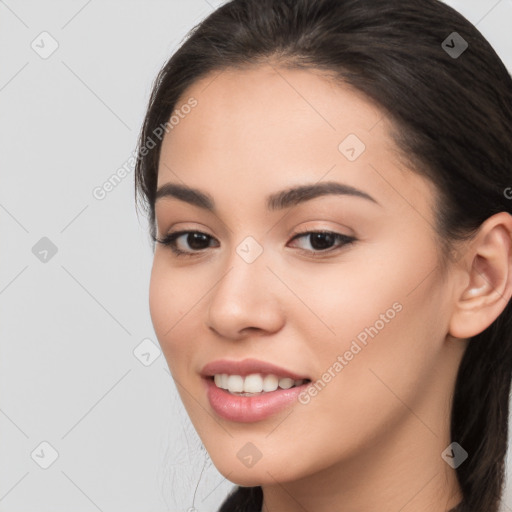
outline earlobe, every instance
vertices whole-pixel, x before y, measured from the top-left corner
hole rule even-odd
[[[466,253],[457,265],[453,272],[463,272],[465,285],[455,289],[454,308],[450,323],[449,333],[456,338],[470,338],[482,332],[494,322],[505,308],[512,294],[512,216],[505,212],[500,212],[487,219],[481,226],[476,236],[467,246]]]

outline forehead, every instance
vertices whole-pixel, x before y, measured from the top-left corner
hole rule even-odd
[[[416,201],[415,193],[429,199],[433,192],[431,184],[405,167],[397,157],[397,149],[389,135],[389,122],[382,110],[364,95],[345,84],[337,82],[318,70],[292,69],[268,65],[243,68],[216,71],[195,82],[184,93],[174,108],[178,110],[192,98],[197,102],[164,137],[160,159],[158,186],[168,182],[184,181],[188,185],[202,188],[227,197],[235,189],[249,195],[257,193],[263,195],[292,184],[316,182],[326,177],[366,189],[371,195],[380,197],[383,201],[397,202],[397,193]]]
[[[164,146],[175,152],[190,148],[199,156],[207,152],[212,157],[217,153],[248,153],[264,146],[267,152],[282,153],[287,150],[290,156],[299,159],[314,152],[316,156],[329,149],[337,151],[344,134],[359,132],[362,138],[382,118],[382,114],[363,97],[347,87],[336,86],[324,76],[312,70],[293,70],[263,65],[237,69],[227,69],[210,74],[195,83],[186,90],[176,105],[177,110],[192,97],[196,99],[197,104],[166,137]],[[303,141],[314,135],[323,139],[325,144],[304,145]],[[189,163],[192,155],[187,150]]]

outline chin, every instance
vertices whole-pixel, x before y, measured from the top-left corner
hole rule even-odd
[[[243,463],[238,461],[238,459],[234,462],[232,459],[219,461],[212,458],[212,461],[219,472],[228,480],[235,484],[247,487],[259,486],[268,484],[273,486],[277,482],[287,482],[297,480],[304,476],[296,473],[291,470],[295,469],[288,464],[283,467],[283,460],[265,460],[261,459],[251,467],[244,467]]]

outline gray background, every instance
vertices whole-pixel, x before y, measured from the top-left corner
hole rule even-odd
[[[233,485],[218,473],[207,456],[183,408],[154,335],[148,310],[148,288],[152,256],[145,217],[136,215],[133,198],[133,171],[100,201],[92,192],[128,161],[133,152],[154,76],[188,31],[222,2],[212,0],[120,1],[80,0],[56,1],[0,1],[0,224],[2,245],[0,271],[0,391],[0,512],[62,511],[85,512],[185,511],[194,506],[198,512],[214,512]],[[512,0],[447,1],[477,25],[512,71]],[[508,485],[505,511],[512,510],[512,491]],[[58,42],[58,49],[45,59],[42,55]],[[52,449],[59,454],[54,462]]]

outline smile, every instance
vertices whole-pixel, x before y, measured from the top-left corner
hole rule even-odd
[[[300,386],[310,379],[300,379],[296,380],[286,377],[280,377],[274,374],[269,374],[265,375],[258,373],[254,373],[246,376],[223,374],[214,374],[214,382],[217,387],[226,390],[231,393],[241,396],[251,396],[255,394],[259,394],[276,391],[278,388],[283,389],[289,389],[296,386]]]

